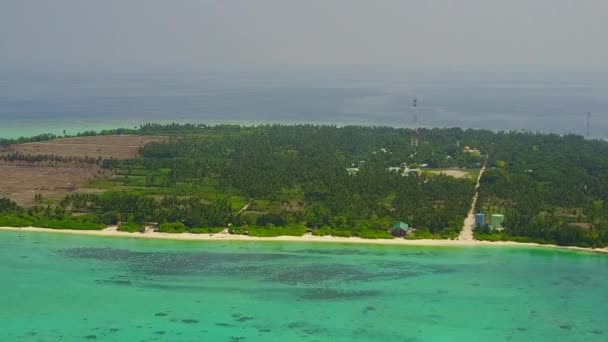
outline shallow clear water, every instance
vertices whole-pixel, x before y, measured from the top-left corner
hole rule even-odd
[[[330,244],[250,242],[192,242],[90,237],[40,233],[0,232],[1,341],[77,341],[84,340],[119,341],[461,341],[604,341],[608,339],[608,318],[605,313],[608,301],[608,255],[536,248],[361,246]]]

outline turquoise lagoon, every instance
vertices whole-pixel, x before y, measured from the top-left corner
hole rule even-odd
[[[608,341],[608,255],[528,247],[427,247],[258,242],[194,242],[95,237],[46,233],[0,232],[0,341],[340,341]]]

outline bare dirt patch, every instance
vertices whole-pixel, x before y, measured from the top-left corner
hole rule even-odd
[[[102,192],[103,190],[84,188],[89,182],[98,179],[106,179],[112,175],[110,171],[102,169],[94,163],[85,163],[75,160],[67,162],[48,161],[38,162],[14,161],[0,162],[0,197],[7,197],[21,205],[28,206],[38,204],[33,197],[41,193],[44,204],[49,200],[57,200],[69,193],[76,192]],[[0,154],[49,155],[80,158],[84,157],[108,159],[127,159],[137,156],[139,147],[154,141],[165,141],[167,137],[157,136],[113,135],[58,139],[42,142],[21,144],[8,147],[2,150]]]
[[[37,204],[34,198],[35,195],[41,194],[44,201],[51,199],[56,200],[61,198],[67,194],[75,192],[82,193],[101,192],[101,190],[83,188],[83,186],[96,177],[102,178],[107,176],[108,172],[102,170],[95,166],[79,165],[52,166],[29,163],[25,164],[10,163],[0,164],[0,197],[6,197],[16,202],[21,205],[30,206]]]
[[[83,157],[125,159],[131,158],[137,156],[139,147],[151,142],[166,140],[167,137],[157,136],[117,135],[106,135],[100,136],[68,138],[59,139],[41,142],[28,143],[11,146],[4,150],[5,153],[13,153],[18,152],[22,154],[41,155],[55,155],[65,157]]]
[[[435,174],[442,174],[456,178],[467,178],[471,177],[471,173],[469,171],[457,170],[428,170],[428,172]]]

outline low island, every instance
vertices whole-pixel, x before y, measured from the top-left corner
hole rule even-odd
[[[100,235],[212,240],[245,239],[439,245],[498,245],[520,243],[571,246],[605,252],[608,242],[608,143],[575,135],[547,135],[529,132],[499,132],[456,128],[415,130],[386,127],[291,125],[268,125],[256,126],[185,124],[146,124],[137,128],[84,132],[74,136],[43,135],[17,139],[0,139],[0,226],[4,229],[48,230]]]

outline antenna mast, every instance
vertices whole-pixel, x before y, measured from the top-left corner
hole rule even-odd
[[[587,138],[590,138],[590,124],[591,116],[591,112],[588,112],[587,115]]]
[[[418,102],[416,97],[413,100],[413,108],[414,116],[413,114],[414,125],[414,129],[411,133],[411,146],[416,147],[419,145],[418,134],[418,123],[417,106]]]

